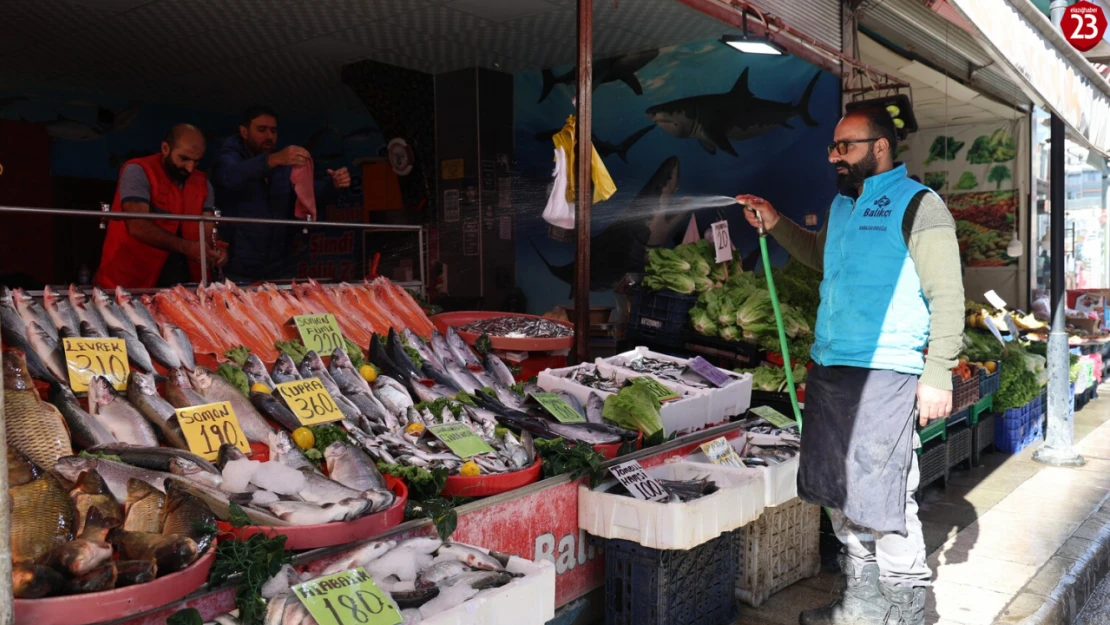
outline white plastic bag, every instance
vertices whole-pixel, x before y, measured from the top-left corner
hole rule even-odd
[[[567,159],[563,149],[555,148],[555,168],[553,176],[554,182],[548,201],[542,216],[546,222],[556,227],[569,230],[575,227],[575,218],[574,207],[566,201],[566,195],[568,183],[567,174]]]

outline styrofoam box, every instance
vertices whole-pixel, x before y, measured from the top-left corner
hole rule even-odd
[[[661,407],[660,413],[666,434],[678,433],[683,434],[702,429],[706,426],[710,407],[710,396],[683,387],[677,392],[687,391],[686,395],[681,399],[664,403]],[[597,393],[603,400],[613,394],[579,384],[570,378],[578,368],[584,367],[597,368],[596,364],[588,363],[571,367],[545,370],[539,373],[537,383],[545,391],[564,391],[573,396],[585,405],[591,392]],[[613,367],[611,371],[616,373],[617,379],[623,381],[640,375],[626,373]]]
[[[506,566],[506,571],[524,575],[501,587],[485,590],[456,607],[421,621],[421,625],[542,625],[555,617],[555,565],[549,561],[533,562],[512,556]],[[490,551],[480,547],[473,547],[487,553]]]
[[[760,472],[763,476],[765,488],[764,499],[766,507],[776,507],[784,504],[797,497],[797,475],[801,456],[797,455],[784,462],[776,465],[761,467],[755,466],[743,469],[717,465],[711,465],[726,471],[733,471],[743,473],[754,471]],[[686,458],[691,462],[709,464],[704,452],[699,447]],[[775,444],[777,437],[762,435],[748,435],[752,437],[751,444],[758,445],[761,440],[765,445]],[[735,450],[740,451],[744,434],[729,442]]]
[[[724,369],[719,369],[733,379],[731,383],[721,388],[711,387],[688,387],[692,389],[709,395],[711,399],[705,425],[711,426],[726,422],[733,416],[744,414],[750,407],[753,384],[752,374],[746,373],[738,373]],[[602,362],[628,372],[633,375],[644,375],[635,372],[626,366],[635,359],[646,357],[678,364],[685,366],[689,360],[651,351],[645,347],[638,347],[633,350],[606,359],[598,359],[598,363]],[[686,372],[683,377],[704,382],[696,373]],[[663,383],[673,385],[673,381],[650,376]]]
[[[657,479],[675,480],[698,479],[710,476],[720,489],[713,494],[685,503],[659,503],[640,500],[630,496],[601,492],[616,484],[615,478],[608,479],[594,491],[584,485],[579,487],[579,527],[594,536],[631,541],[653,549],[690,549],[718,537],[723,533],[737,529],[757,519],[764,509],[764,493],[763,474],[759,472],[741,474],[734,471],[723,471],[712,465],[677,461],[646,469],[647,474]]]

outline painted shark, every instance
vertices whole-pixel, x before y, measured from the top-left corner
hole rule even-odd
[[[725,93],[689,97],[649,107],[646,111],[647,116],[664,131],[677,138],[694,138],[712,155],[719,149],[733,156],[739,156],[729,141],[749,139],[762,134],[776,127],[794,128],[788,122],[798,115],[807,126],[816,126],[817,122],[809,115],[809,103],[820,75],[820,71],[811,79],[798,104],[761,99],[753,95],[749,87],[749,68],[745,68],[731,90]]]
[[[635,73],[657,58],[660,50],[656,49],[597,61],[593,64],[592,85],[595,90],[603,84],[617,81],[624,82],[637,95],[643,95],[643,89]],[[538,102],[543,102],[558,84],[574,84],[576,77],[576,66],[563,75],[557,75],[550,69],[545,69],[542,73],[543,81],[541,94]]]
[[[592,135],[592,142],[599,155],[603,159],[614,154],[627,164],[627,153],[639,140],[656,127],[655,125],[650,125],[635,132],[619,143],[615,145],[600,138],[595,134]],[[553,136],[563,129],[559,128],[540,132],[535,135],[536,140],[542,142],[550,142]]]

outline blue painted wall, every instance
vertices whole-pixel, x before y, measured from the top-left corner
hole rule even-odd
[[[800,223],[812,212],[821,220],[835,192],[835,171],[828,165],[825,147],[831,140],[840,109],[840,88],[838,79],[795,57],[763,57],[741,54],[714,40],[661,49],[654,58],[628,58],[610,66],[608,80],[594,90],[594,140],[618,145],[645,128],[655,126],[629,147],[626,162],[616,153],[603,159],[619,191],[612,199],[594,206],[592,216],[593,254],[635,249],[630,233],[643,231],[653,213],[681,214],[681,197],[750,193],[761,195]],[[515,189],[518,286],[525,292],[530,313],[542,313],[571,301],[569,284],[555,276],[544,260],[557,268],[573,262],[573,245],[548,238],[548,226],[542,219],[553,168],[553,144],[544,138],[545,132],[560,128],[574,109],[569,66],[552,69],[546,80],[555,87],[541,102],[546,77],[540,71],[515,76],[516,151],[519,174]],[[737,157],[719,149],[712,155],[694,138],[679,138],[664,131],[645,113],[650,107],[691,97],[730,93],[746,69],[750,96],[735,94],[665,107],[670,113],[706,116],[707,107],[717,106],[730,120],[708,126],[750,125],[761,119],[773,125],[782,120],[793,128],[777,125],[730,142]],[[665,207],[650,198],[630,212],[629,205],[670,157],[677,159],[679,174],[678,194]],[[742,257],[758,250],[758,238],[735,208],[724,209],[733,241]],[[816,125],[809,125],[794,111],[782,111],[799,103],[814,76],[818,76],[806,110]],[[704,233],[717,218],[717,208],[695,210],[700,231]],[[593,305],[612,305],[611,288],[593,293]],[[785,262],[786,252],[774,245],[775,264]],[[675,235],[680,238],[689,218],[683,218],[675,225]],[[604,79],[595,61],[595,84]],[[630,85],[638,82],[643,93],[638,96]],[[604,274],[618,272],[611,260]]]

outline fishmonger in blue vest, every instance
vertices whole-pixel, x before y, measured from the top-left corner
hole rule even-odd
[[[749,195],[738,196],[749,222],[758,228],[757,210],[767,231],[798,260],[823,272],[815,340],[811,353],[814,366],[807,381],[805,426],[801,446],[798,492],[804,500],[827,508],[843,548],[840,562],[848,584],[835,604],[800,614],[801,625],[923,625],[925,598],[931,577],[915,495],[920,475],[914,447],[921,445],[913,426],[948,416],[952,407],[951,373],[962,347],[964,297],[955,222],[940,196],[908,176],[905,166],[894,161],[898,139],[893,120],[884,108],[854,110],[840,121],[828,150],[830,164],[836,168],[839,193],[831,202],[822,231],[808,231],[778,213],[767,200]]]

